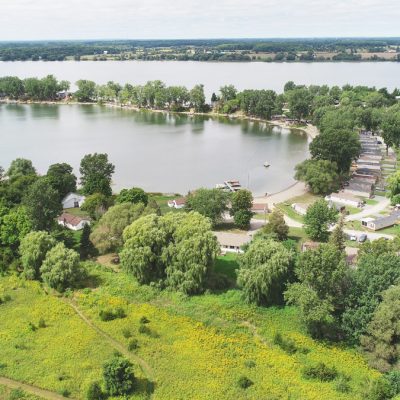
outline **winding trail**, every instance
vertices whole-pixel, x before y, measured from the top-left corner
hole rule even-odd
[[[126,357],[132,361],[136,362],[141,368],[144,373],[148,379],[153,380],[153,373],[151,368],[149,364],[145,360],[133,353],[128,350],[125,345],[115,339],[96,325],[80,310],[78,306],[74,300],[63,299],[63,301],[71,307],[72,307],[75,312],[88,326],[94,330],[109,342],[109,344]]]
[[[3,377],[0,377],[0,384],[5,386],[11,389],[20,389],[31,394],[35,395],[44,399],[53,400],[64,400],[67,398],[57,393],[47,390],[28,384],[24,383],[11,379]]]

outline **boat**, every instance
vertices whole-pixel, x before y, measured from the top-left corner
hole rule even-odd
[[[263,165],[264,167],[268,167],[271,165],[267,162],[269,161],[265,161]]]

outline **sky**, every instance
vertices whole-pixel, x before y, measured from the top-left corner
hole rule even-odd
[[[0,0],[0,41],[17,40],[82,39],[178,39],[205,38],[255,38],[300,37],[377,37],[400,36],[400,0],[195,0]]]

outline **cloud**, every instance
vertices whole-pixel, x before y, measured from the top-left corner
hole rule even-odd
[[[70,0],[66,1],[54,0],[0,0],[0,39],[5,40],[34,39],[137,38],[191,38],[230,37],[279,37],[354,36],[399,36],[398,22],[400,15],[398,0],[311,0],[220,0],[216,1],[198,0]]]

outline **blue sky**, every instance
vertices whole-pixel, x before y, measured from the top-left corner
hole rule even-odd
[[[99,0],[0,0],[0,40],[16,40],[122,38],[140,39],[181,38],[300,37],[386,36],[400,36],[400,0],[248,0]]]

